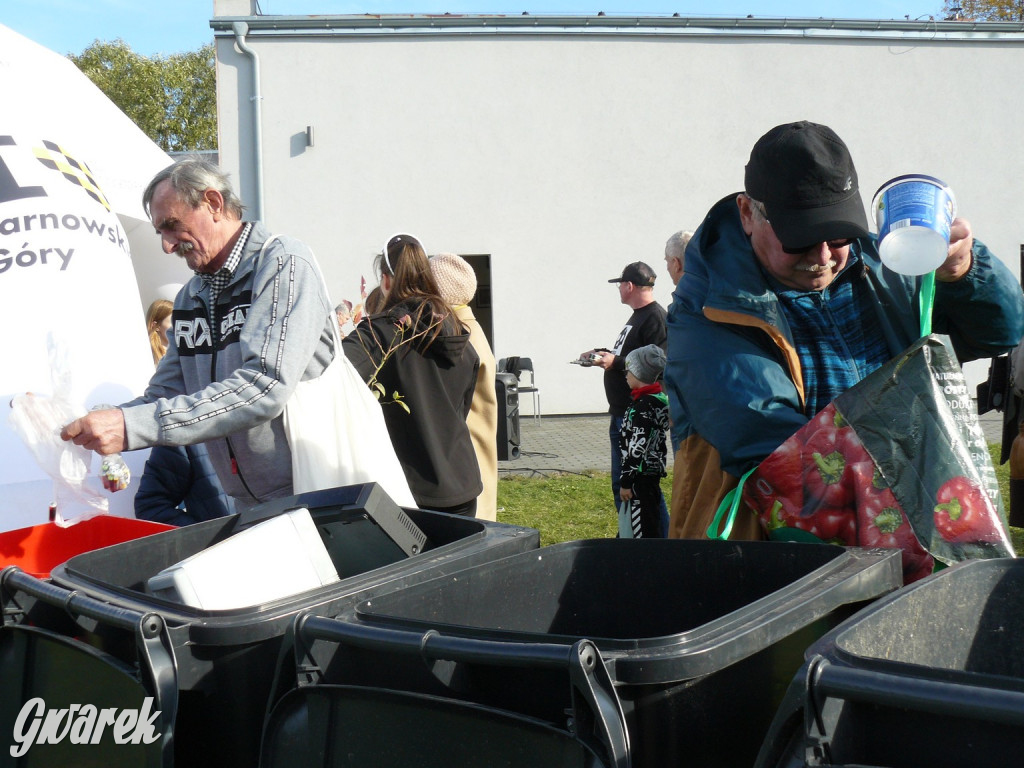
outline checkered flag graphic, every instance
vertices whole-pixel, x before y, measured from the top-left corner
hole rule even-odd
[[[58,171],[69,181],[81,187],[94,199],[110,212],[111,206],[86,164],[76,160],[56,143],[43,139],[43,146],[34,148],[33,153],[45,167]]]

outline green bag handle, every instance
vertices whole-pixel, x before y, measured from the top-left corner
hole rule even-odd
[[[712,540],[727,540],[731,532],[739,507],[742,495],[742,491],[747,478],[757,469],[757,465],[741,476],[736,487],[729,491],[723,498],[717,510],[715,515],[706,532],[707,537]],[[724,526],[719,530],[721,524],[725,517]]]
[[[935,291],[935,272],[932,271],[925,274],[922,278],[921,292],[919,297],[920,315],[920,322],[921,338],[930,335],[932,331],[932,315],[934,303]]]
[[[741,477],[736,487],[727,493],[720,504],[713,519],[706,532],[707,537],[712,540],[728,540],[738,511],[744,485],[746,480],[758,467],[754,467]],[[811,533],[798,528],[782,527],[769,532],[769,540],[782,541],[816,543],[823,543],[823,540]],[[722,531],[718,529],[724,517],[725,521]]]

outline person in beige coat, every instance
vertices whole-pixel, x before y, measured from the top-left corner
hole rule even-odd
[[[456,254],[442,253],[430,258],[431,268],[442,298],[452,309],[457,318],[470,329],[470,342],[480,358],[480,364],[470,412],[467,419],[481,474],[483,489],[477,501],[476,518],[495,521],[497,509],[497,426],[498,414],[495,384],[496,374],[496,361],[483,330],[468,304],[473,298],[477,289],[477,278],[470,264]]]

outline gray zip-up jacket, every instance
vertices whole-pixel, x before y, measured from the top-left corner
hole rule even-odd
[[[296,239],[280,236],[260,253],[270,235],[261,224],[254,224],[234,276],[218,298],[210,327],[209,290],[197,275],[177,295],[173,311],[173,341],[142,396],[123,405],[128,450],[161,445],[188,445],[204,441],[225,491],[245,506],[292,494],[291,456],[281,412],[299,381],[318,377],[334,357],[332,322],[336,322],[317,263],[310,249]]]

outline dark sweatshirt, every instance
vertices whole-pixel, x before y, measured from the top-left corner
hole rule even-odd
[[[375,379],[385,389],[380,399],[391,439],[417,503],[424,508],[451,507],[466,503],[477,497],[482,489],[480,473],[466,420],[475,387],[479,358],[469,342],[469,331],[451,316],[442,326],[440,334],[431,341],[433,317],[428,315],[415,327],[401,329],[400,320],[405,314],[416,319],[416,306],[398,306],[385,313],[366,317],[343,342],[344,352],[368,383],[383,360]],[[396,392],[408,410],[395,401]]]

